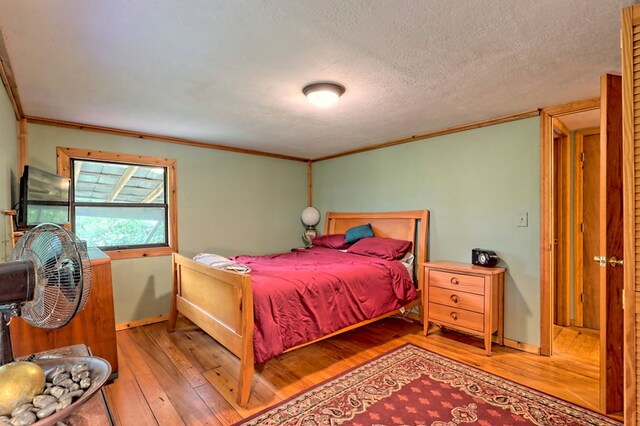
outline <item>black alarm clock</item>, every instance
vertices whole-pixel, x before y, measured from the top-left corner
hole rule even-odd
[[[489,267],[493,267],[497,265],[500,259],[499,258],[494,251],[484,249],[474,248],[472,251],[472,264],[480,266]]]

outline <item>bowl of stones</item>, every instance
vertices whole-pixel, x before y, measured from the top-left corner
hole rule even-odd
[[[33,362],[37,364],[44,370],[46,377],[45,387],[43,393],[34,397],[32,401],[16,408],[8,418],[0,419],[0,425],[24,426],[34,424],[38,426],[55,425],[59,422],[67,424],[63,421],[103,386],[111,373],[111,366],[106,360],[96,357],[84,357],[56,357],[35,359]]]

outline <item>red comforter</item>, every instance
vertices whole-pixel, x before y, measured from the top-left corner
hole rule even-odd
[[[316,339],[345,327],[386,313],[399,308],[416,298],[416,290],[406,269],[400,262],[353,254],[318,247],[285,253],[262,256],[238,256],[232,259],[250,267],[253,287],[255,328],[254,349],[256,362],[264,362],[291,347]]]

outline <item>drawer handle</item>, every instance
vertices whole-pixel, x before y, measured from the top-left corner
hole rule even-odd
[[[458,303],[459,301],[459,299],[457,295],[451,295],[450,298],[453,303]]]
[[[450,281],[452,285],[457,285],[459,284],[459,280],[455,277],[452,277]]]
[[[450,316],[454,321],[458,319],[458,316],[456,312],[451,312]]]

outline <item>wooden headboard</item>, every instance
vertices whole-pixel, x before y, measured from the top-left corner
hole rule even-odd
[[[424,270],[423,265],[428,259],[429,210],[416,210],[412,211],[365,213],[327,212],[325,216],[325,234],[345,233],[351,227],[370,223],[375,235],[379,237],[392,238],[412,241],[417,271],[418,288],[423,291],[424,279]]]

